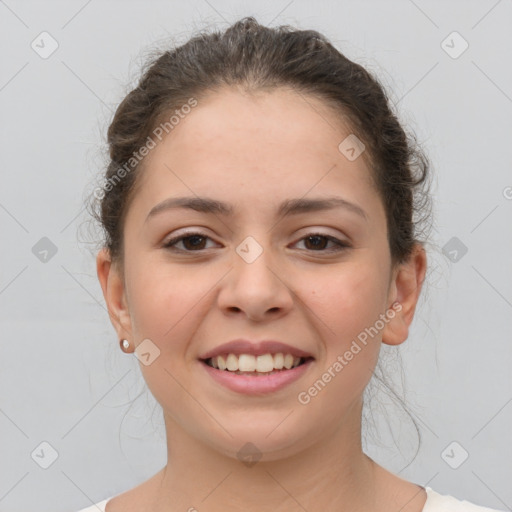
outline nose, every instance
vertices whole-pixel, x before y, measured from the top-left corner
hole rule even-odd
[[[226,315],[237,316],[245,315],[250,321],[263,321],[267,319],[276,319],[288,313],[293,306],[293,294],[281,269],[277,267],[276,262],[269,250],[265,249],[253,260],[235,251],[233,255],[233,266],[223,281],[224,285],[217,298],[219,307]]]

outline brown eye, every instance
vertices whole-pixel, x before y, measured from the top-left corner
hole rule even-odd
[[[311,244],[308,248],[321,249],[325,249],[327,244],[329,241],[327,237],[316,235],[312,235],[305,238],[305,242],[307,247],[307,244]]]
[[[189,252],[200,251],[205,249],[205,241],[211,239],[208,237],[200,233],[188,233],[171,239],[164,244],[163,247],[178,251]],[[179,248],[175,246],[179,243],[183,243],[183,248]]]
[[[342,241],[332,236],[319,233],[312,233],[301,239],[299,242],[305,241],[306,249],[307,250],[319,252],[335,252],[343,250],[351,246],[347,243]],[[330,241],[334,246],[329,247],[331,248],[326,247]]]

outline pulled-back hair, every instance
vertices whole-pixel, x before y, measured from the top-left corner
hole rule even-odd
[[[269,28],[261,25],[252,17],[245,17],[222,32],[200,32],[183,45],[165,51],[149,64],[137,86],[121,102],[108,129],[108,143],[110,159],[105,175],[105,187],[95,193],[96,204],[93,208],[93,214],[104,230],[104,245],[110,252],[112,260],[122,264],[124,219],[144,167],[140,153],[160,124],[169,125],[169,118],[174,112],[178,114],[202,98],[226,86],[241,88],[247,92],[268,91],[280,87],[290,88],[300,94],[322,99],[365,145],[364,157],[369,166],[372,179],[380,195],[386,212],[389,247],[393,264],[403,262],[411,253],[420,231],[419,225],[429,216],[429,196],[424,191],[429,169],[428,161],[411,136],[407,135],[391,109],[386,92],[377,79],[360,65],[348,59],[329,42],[325,36],[314,30],[298,30],[288,26]]]

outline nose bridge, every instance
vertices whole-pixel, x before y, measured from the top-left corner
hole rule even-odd
[[[233,267],[228,278],[228,285],[222,291],[219,297],[220,305],[223,309],[240,310],[253,318],[260,317],[270,310],[284,310],[290,307],[292,302],[290,293],[281,276],[268,244],[263,239],[263,235],[259,236],[261,243],[253,236],[247,236],[235,249]]]
[[[263,235],[258,236],[261,243],[253,236],[247,236],[235,249],[237,257],[235,260],[235,269],[237,280],[242,280],[248,285],[254,286],[258,284],[268,286],[272,284],[276,278],[275,274],[276,270],[272,268],[273,260],[269,244],[263,239]]]

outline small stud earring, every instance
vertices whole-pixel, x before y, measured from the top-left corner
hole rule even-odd
[[[120,340],[120,342],[121,350],[126,353],[128,353],[129,347],[130,349],[130,344],[128,340],[124,339],[122,340]]]

